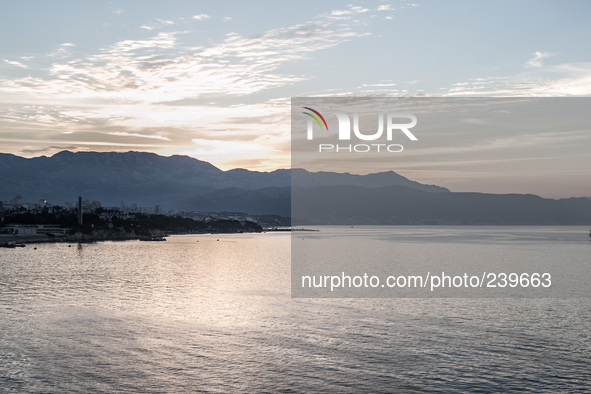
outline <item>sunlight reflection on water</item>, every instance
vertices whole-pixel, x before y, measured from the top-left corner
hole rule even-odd
[[[0,387],[7,392],[103,391],[166,392],[205,390],[230,392],[283,391],[389,392],[394,391],[505,391],[524,387],[536,391],[552,388],[559,391],[589,388],[591,303],[587,300],[529,299],[520,300],[500,299],[290,299],[290,237],[287,233],[230,235],[176,236],[165,242],[108,242],[82,245],[46,244],[20,249],[0,250],[2,268],[0,279],[1,336],[0,341]],[[412,229],[428,239],[431,230]]]

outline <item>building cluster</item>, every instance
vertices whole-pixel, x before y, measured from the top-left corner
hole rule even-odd
[[[160,204],[153,207],[138,207],[137,203],[129,203],[126,201],[121,201],[118,208],[113,207],[108,209],[114,210],[112,209],[117,209],[122,212],[129,213],[134,213],[155,214],[165,214]]]
[[[24,209],[29,211],[42,210],[45,208],[52,206],[45,201],[47,200],[42,199],[35,203],[25,202],[22,196],[18,195],[12,199],[7,201],[0,201],[0,210],[6,211],[11,210],[20,210]]]
[[[37,213],[47,210],[51,213],[58,210],[64,210],[81,213],[94,213],[98,215],[104,220],[112,216],[115,211],[121,219],[130,219],[135,214],[178,216],[206,222],[222,219],[258,222],[257,217],[241,212],[188,212],[176,210],[164,210],[160,204],[153,207],[138,207],[136,203],[129,203],[126,201],[121,201],[119,207],[111,207],[105,206],[99,201],[81,198],[81,200],[74,203],[70,202],[65,202],[64,206],[53,205],[43,199],[36,203],[29,203],[25,202],[22,196],[19,195],[8,201],[0,201],[0,212],[15,211],[21,211],[25,210],[33,213]],[[81,204],[81,211],[78,209]]]
[[[181,212],[176,214],[180,215],[179,216],[188,218],[199,221],[203,221],[207,222],[222,219],[227,220],[248,221],[255,222],[259,222],[256,218],[246,213],[240,212]]]
[[[77,210],[79,202],[65,202],[63,206],[53,205],[42,199],[34,203],[26,202],[22,196],[18,195],[12,199],[7,201],[0,201],[0,211],[20,211],[24,210],[32,212],[40,212],[47,209],[51,212],[57,207],[71,211]],[[122,213],[133,213],[156,214],[167,214],[159,204],[153,207],[138,207],[136,203],[129,204],[122,200],[119,207],[103,207],[102,203],[96,200],[82,199],[82,211],[87,212],[95,212],[101,209],[112,211],[118,211]]]

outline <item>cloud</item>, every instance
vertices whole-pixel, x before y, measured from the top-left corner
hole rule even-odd
[[[533,57],[531,59],[527,61],[526,65],[529,67],[533,67],[537,68],[542,67],[542,59],[547,58],[551,56],[551,54],[547,52],[543,52],[537,51],[533,53]]]
[[[140,25],[139,28],[140,29],[148,31],[155,30],[161,30],[169,27],[174,25],[180,21],[182,20],[182,18],[178,18],[175,22],[175,20],[166,20],[158,18],[155,18],[155,20],[151,22]]]
[[[121,41],[102,51],[108,56],[119,56],[127,52],[130,52],[136,54],[140,54],[135,50],[142,49],[148,49],[152,50],[161,49],[166,49],[174,47],[178,33],[172,32],[162,32],[151,38],[146,40],[127,40]],[[88,59],[91,61],[101,60],[101,55],[97,55]]]
[[[413,85],[416,85],[418,81],[402,81],[394,82],[391,80],[383,80],[376,83],[364,83],[357,87],[356,94],[389,97],[398,97],[403,96],[416,95],[423,91],[419,89],[413,89]]]
[[[75,46],[75,44],[67,42],[58,45],[55,50],[48,54],[47,56],[51,58],[64,59],[70,56],[71,56],[71,51]]]
[[[3,62],[9,65],[26,69],[28,68],[28,66],[22,63],[17,61],[13,61],[6,59],[4,59]]]
[[[392,5],[386,4],[382,5],[380,5],[377,9],[377,11],[388,11],[393,10],[395,9],[390,6]]]
[[[522,96],[535,97],[572,96],[591,96],[591,63],[569,63],[545,68],[544,73],[539,75],[533,74],[520,75],[514,76],[476,78],[466,82],[457,83],[443,94],[451,96]]]
[[[134,137],[153,139],[156,139],[166,141],[171,141],[171,139],[167,137],[159,135],[149,135],[137,133],[119,132],[110,132],[107,134],[115,136]]]
[[[83,53],[81,49],[74,52],[72,43],[63,43],[53,52],[44,56],[35,56],[36,69],[28,75],[0,80],[0,106],[11,105],[11,112],[3,112],[0,122],[21,133],[22,138],[12,142],[13,146],[28,138],[39,146],[58,142],[94,149],[150,148],[161,153],[178,153],[190,145],[193,156],[205,155],[213,161],[230,162],[243,157],[248,160],[269,158],[259,169],[272,168],[290,163],[284,147],[289,146],[289,100],[260,99],[255,94],[292,85],[311,78],[288,71],[286,65],[306,60],[314,53],[328,49],[365,35],[363,20],[370,12],[366,8],[349,6],[344,9],[317,15],[302,23],[268,30],[252,36],[230,33],[218,40],[197,47],[189,31],[159,31],[177,23],[165,20],[137,25],[150,37],[120,40],[91,53]],[[206,20],[210,15],[198,14],[194,20]],[[150,139],[161,144],[145,144],[140,141]],[[3,145],[9,138],[0,136]],[[214,154],[218,147],[223,152]]]
[[[123,15],[125,12],[125,10],[121,8],[119,8],[112,11],[115,14],[119,16]]]
[[[244,142],[232,140],[196,139],[192,139],[192,142],[198,147],[198,151],[205,153],[210,151],[217,152],[223,152],[229,155],[255,151],[258,152],[266,150],[260,144],[248,142]]]
[[[176,23],[172,20],[168,20],[156,19],[158,22],[160,24],[164,26],[171,26],[175,24]]]
[[[235,33],[228,34],[223,40],[205,47],[196,47],[181,44],[180,39],[186,32],[161,32],[151,38],[118,41],[96,53],[76,58],[64,50],[73,44],[62,44],[55,53],[61,59],[53,61],[47,68],[50,74],[32,76],[0,81],[0,87],[3,91],[58,99],[115,99],[136,102],[162,103],[210,95],[247,95],[274,88],[290,85],[309,77],[276,71],[285,64],[305,59],[308,55],[340,44],[364,34],[352,29],[357,22],[351,17],[355,14],[364,13],[368,10],[360,7],[348,7],[294,26],[270,30],[258,36],[245,37]],[[338,21],[332,18],[333,13],[350,18]]]
[[[363,7],[358,6],[348,5],[346,9],[334,10],[331,12],[329,18],[332,19],[342,19],[340,20],[351,19],[355,15],[366,13],[370,10]]]
[[[451,146],[429,149],[435,154],[448,154],[452,156],[461,153],[471,153],[477,155],[481,155],[487,152],[495,154],[502,150],[516,150],[525,151],[526,148],[539,147],[558,147],[565,144],[585,142],[589,140],[589,136],[587,131],[574,130],[574,131],[543,132],[517,133],[501,137],[483,138],[474,145]]]
[[[194,15],[193,18],[194,19],[198,21],[200,21],[207,20],[211,18],[211,16],[207,14],[196,14],[198,15]]]

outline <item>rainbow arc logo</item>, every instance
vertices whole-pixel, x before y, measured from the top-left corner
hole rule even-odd
[[[323,123],[326,128],[326,131],[328,131],[328,126],[326,121],[322,115],[317,111],[309,107],[301,107],[309,111],[313,112],[313,114],[308,112],[303,112],[303,114],[305,114],[309,116],[315,120],[318,124],[319,125],[321,130],[325,129],[324,128],[321,123],[320,120],[321,119]],[[319,116],[320,119],[318,119]]]

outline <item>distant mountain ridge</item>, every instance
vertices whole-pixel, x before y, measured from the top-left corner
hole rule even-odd
[[[591,200],[587,198],[545,199],[535,195],[527,194],[449,193],[430,193],[401,186],[389,186],[373,189],[350,186],[323,186],[314,188],[293,188],[292,223],[298,225],[330,224],[339,225],[515,225],[591,225]]]
[[[233,195],[236,189],[250,191],[290,187],[292,174],[298,177],[298,184],[313,185],[353,185],[367,187],[380,187],[390,185],[402,185],[427,191],[440,192],[450,192],[446,189],[412,181],[391,171],[363,176],[348,174],[325,173],[312,173],[299,169],[293,170],[281,169],[270,172],[261,172],[238,169],[223,171],[209,163],[186,156],[175,155],[167,157],[145,152],[76,152],[63,151],[49,157],[24,158],[10,154],[0,154],[0,200],[8,200],[20,194],[28,201],[44,199],[53,204],[62,205],[67,201],[74,201],[79,194],[88,199],[101,201],[105,206],[119,206],[121,201],[135,202],[140,206],[153,206],[157,204],[169,209],[178,208],[200,210],[200,206],[194,206],[190,202],[196,198],[226,189]]]
[[[576,198],[553,200],[532,195],[471,193],[454,193],[440,186],[422,184],[408,179],[392,171],[365,175],[325,172],[312,173],[301,169],[282,169],[269,172],[261,172],[238,169],[223,171],[209,163],[186,156],[163,157],[153,153],[137,152],[113,153],[63,151],[50,157],[24,158],[9,154],[0,154],[0,202],[21,194],[28,203],[44,199],[55,206],[75,201],[79,195],[87,199],[101,201],[104,206],[119,206],[121,201],[136,203],[141,207],[160,205],[165,209],[177,209],[206,212],[229,211],[292,216],[295,224],[384,224],[565,225],[591,224],[591,200],[587,198]]]

